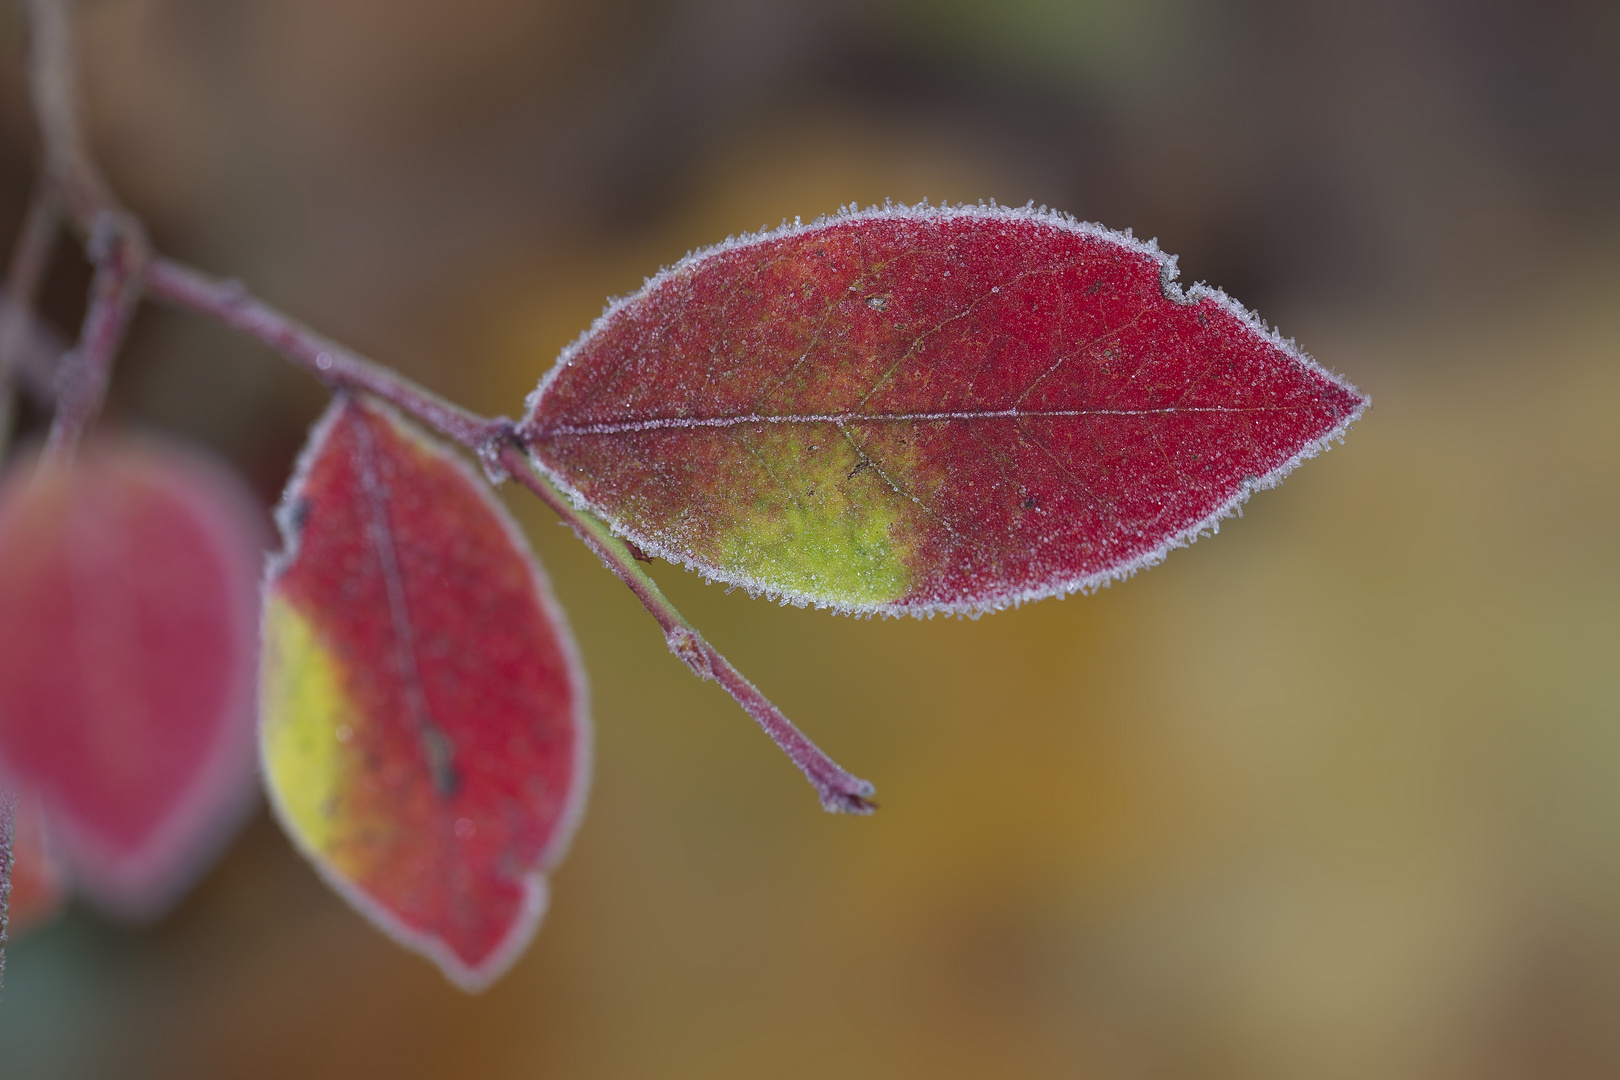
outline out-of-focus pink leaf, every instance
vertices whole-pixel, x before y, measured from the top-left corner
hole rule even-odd
[[[1221,293],[1174,285],[1174,261],[1150,244],[1042,210],[981,207],[946,209],[889,207],[745,238],[690,256],[611,308],[563,356],[532,397],[520,434],[551,479],[641,549],[750,590],[856,613],[975,612],[1101,585],[1160,560],[1343,433],[1367,401]]]
[[[316,429],[280,512],[287,550],[266,584],[261,742],[272,801],[289,833],[334,887],[387,932],[436,961],[451,979],[467,989],[479,989],[501,973],[530,940],[548,900],[545,873],[559,858],[581,813],[588,777],[589,735],[584,682],[569,632],[526,543],[482,481],[461,462],[378,405],[340,397]]]
[[[85,445],[72,467],[16,466],[0,484],[0,770],[5,783],[41,805],[49,838],[75,888],[114,914],[140,919],[159,912],[201,871],[251,803],[254,790],[252,722],[259,575],[264,546],[262,516],[237,480],[195,452],[145,440],[111,438]]]

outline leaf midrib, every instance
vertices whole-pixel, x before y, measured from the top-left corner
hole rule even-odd
[[[689,430],[705,428],[726,428],[763,424],[829,424],[963,422],[1104,416],[1123,417],[1187,414],[1233,414],[1308,411],[1311,405],[1287,406],[1268,405],[1247,407],[1231,406],[1175,406],[1147,409],[1101,409],[1029,410],[1014,408],[999,410],[906,412],[901,413],[739,414],[716,417],[656,417],[604,423],[545,425],[539,434],[543,436],[607,435],[659,430]]]

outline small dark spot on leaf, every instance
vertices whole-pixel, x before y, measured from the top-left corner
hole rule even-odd
[[[1024,499],[1022,504],[1024,509],[1029,510],[1037,509],[1040,505],[1038,497],[1031,495]]]
[[[650,563],[657,561],[637,545],[627,540],[625,544],[629,552],[636,561]]]
[[[455,795],[461,786],[461,776],[454,763],[454,748],[444,733],[430,723],[423,726],[421,735],[427,764],[434,788],[439,795],[447,798]]]
[[[308,499],[298,498],[289,505],[284,512],[283,519],[284,528],[295,538],[303,532],[308,520],[310,512],[310,503]]]

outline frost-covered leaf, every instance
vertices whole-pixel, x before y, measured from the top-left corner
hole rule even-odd
[[[1216,290],[1175,287],[1173,261],[1152,246],[1045,210],[899,208],[851,214],[736,241],[690,256],[608,311],[561,359],[532,397],[521,431],[536,461],[560,486],[640,548],[751,591],[853,612],[976,612],[1104,584],[1162,559],[1345,431],[1366,400]]]
[[[273,805],[290,834],[335,888],[386,932],[436,961],[452,980],[470,990],[485,985],[505,969],[532,937],[548,899],[545,873],[559,858],[580,815],[588,780],[589,734],[584,684],[570,635],[528,546],[484,485],[464,464],[379,406],[340,396],[317,427],[279,513],[287,549],[266,583],[261,745]]]
[[[42,807],[51,845],[76,889],[115,914],[144,918],[164,908],[206,864],[249,805],[255,791],[252,728],[258,604],[257,585],[265,545],[262,515],[236,479],[196,453],[161,443],[123,438],[86,445],[73,466],[17,466],[0,485],[0,769],[5,783]]]

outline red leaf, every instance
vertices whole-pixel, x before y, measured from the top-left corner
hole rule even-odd
[[[388,933],[434,960],[458,985],[475,990],[498,976],[529,942],[547,903],[545,872],[558,860],[581,813],[588,777],[589,735],[584,683],[570,634],[521,535],[483,484],[465,465],[380,406],[340,397],[317,427],[280,512],[287,550],[266,584],[261,744],[272,801],[289,833],[335,888]]]
[[[643,550],[752,591],[851,612],[977,612],[1105,584],[1163,559],[1345,431],[1367,401],[1217,290],[1174,286],[1174,261],[1149,244],[1053,213],[992,207],[883,208],[746,238],[692,255],[613,306],[563,356],[532,397],[521,431],[537,463],[561,488]]]
[[[210,462],[174,446],[124,439],[87,445],[71,468],[14,468],[0,487],[0,765],[10,786],[41,801],[52,846],[80,891],[115,913],[135,918],[157,913],[194,877],[242,817],[254,794],[252,727],[257,611],[256,585],[263,554],[262,516],[238,482]]]

